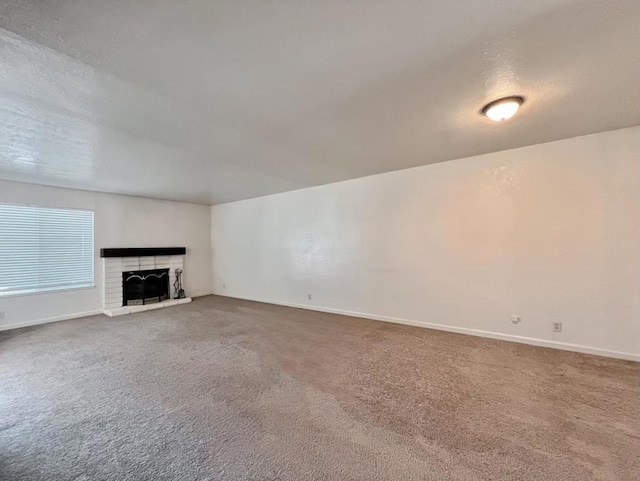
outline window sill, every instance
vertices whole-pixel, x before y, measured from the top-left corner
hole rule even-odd
[[[64,286],[52,288],[40,289],[35,289],[19,291],[0,292],[0,300],[6,298],[29,296],[64,292],[82,290],[92,289],[96,287],[94,282],[90,284],[86,284],[75,286]]]

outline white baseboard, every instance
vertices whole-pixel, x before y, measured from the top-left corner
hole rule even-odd
[[[96,310],[94,311],[90,311],[72,314],[41,319],[10,324],[0,324],[0,331],[10,330],[15,329],[32,326],[60,321],[73,319],[95,315],[102,314],[102,310]]]
[[[615,351],[604,350],[585,346],[513,335],[473,329],[444,325],[421,321],[384,316],[345,310],[279,301],[267,300],[248,297],[214,293],[215,295],[284,306],[361,318],[444,331],[524,344],[557,349],[631,361],[640,362],[640,355]]]
[[[98,309],[100,310],[89,311],[60,316],[53,317],[35,320],[9,324],[0,324],[0,331],[3,331],[44,324],[85,317],[101,314],[105,314],[104,309]],[[191,297],[188,301],[184,300],[175,303],[178,304],[189,302],[196,297]],[[209,294],[203,294],[197,297],[205,296]],[[147,309],[138,309],[142,311]]]

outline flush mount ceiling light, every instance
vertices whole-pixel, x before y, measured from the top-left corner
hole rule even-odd
[[[482,113],[492,120],[498,122],[507,120],[514,116],[524,101],[524,98],[520,96],[513,96],[496,100],[488,104],[482,109]]]

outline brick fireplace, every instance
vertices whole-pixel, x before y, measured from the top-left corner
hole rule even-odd
[[[110,316],[114,316],[154,309],[190,302],[190,298],[175,299],[174,287],[177,269],[183,270],[186,249],[181,246],[171,248],[137,248],[101,249],[101,255],[103,262],[103,312]]]

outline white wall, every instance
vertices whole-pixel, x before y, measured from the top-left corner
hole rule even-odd
[[[213,291],[218,294],[361,315],[564,348],[640,359],[640,167],[640,126],[405,170],[287,193],[212,207]],[[552,320],[563,322],[563,333],[552,333]],[[520,325],[511,324],[510,315],[522,316]]]
[[[28,204],[49,207],[94,209],[95,239],[95,288],[15,297],[0,297],[0,311],[4,311],[4,319],[0,319],[0,329],[98,312],[102,310],[102,264],[99,254],[100,248],[127,247],[186,246],[184,283],[187,294],[192,297],[211,293],[211,279],[210,208],[206,206],[66,189],[4,181],[0,181],[0,202]]]

